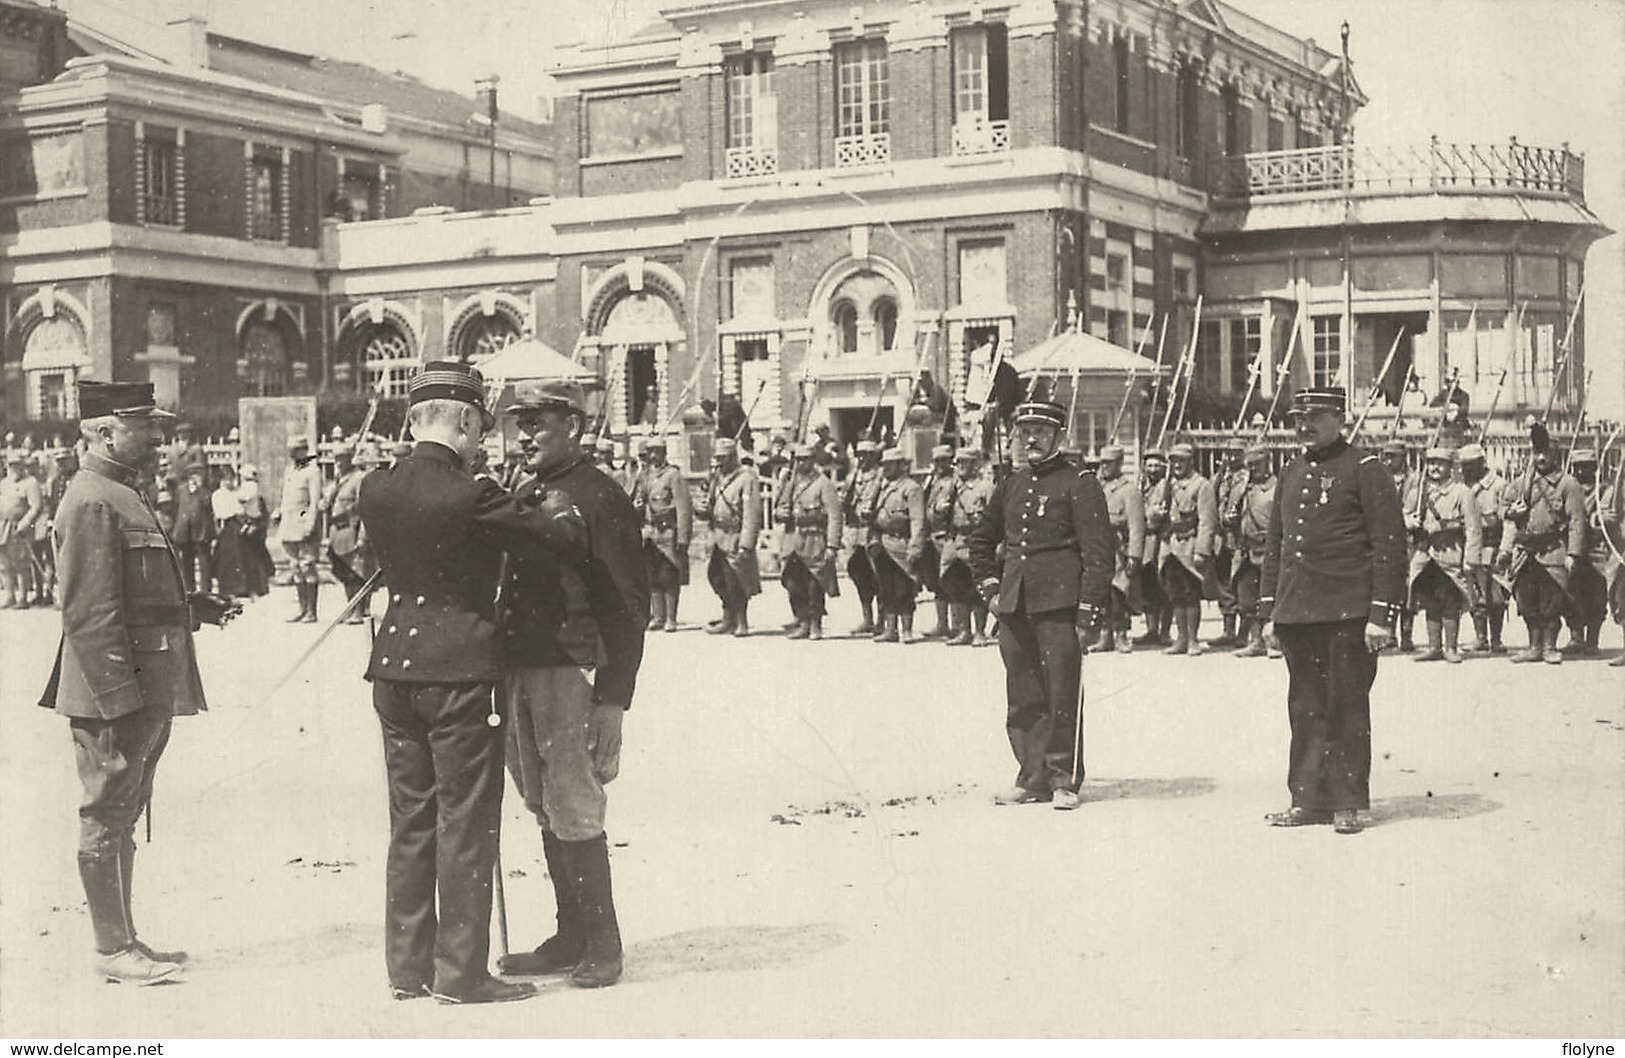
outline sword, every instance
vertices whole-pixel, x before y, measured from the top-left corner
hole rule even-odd
[[[303,665],[321,646],[333,632],[337,628],[361,609],[381,582],[382,569],[375,571],[363,584],[346,606],[278,679],[256,702],[252,708],[261,707],[277,694]]]

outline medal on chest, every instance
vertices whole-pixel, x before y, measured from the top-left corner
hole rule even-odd
[[[1042,518],[1045,513],[1048,497],[1047,495],[1038,495],[1037,517]]]
[[[1320,492],[1318,503],[1323,506],[1329,504],[1329,490],[1335,482],[1335,476],[1323,474],[1319,476]]]

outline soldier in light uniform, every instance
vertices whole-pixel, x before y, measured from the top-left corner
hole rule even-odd
[[[1442,660],[1460,664],[1459,625],[1462,612],[1477,613],[1480,608],[1471,568],[1482,558],[1482,536],[1476,501],[1468,487],[1451,479],[1453,452],[1442,447],[1427,450],[1423,480],[1419,483],[1415,505],[1404,510],[1405,523],[1413,544],[1409,562],[1409,608],[1425,613],[1428,640],[1426,650],[1414,659],[1420,662]]]
[[[1563,615],[1569,603],[1570,577],[1586,546],[1586,503],[1582,487],[1562,469],[1560,461],[1547,443],[1535,448],[1531,467],[1510,483],[1497,566],[1512,586],[1512,592],[1529,633],[1529,648],[1511,656],[1514,663],[1542,661],[1558,665],[1564,659],[1556,644]]]
[[[1176,638],[1165,654],[1200,654],[1203,649],[1198,637],[1202,601],[1214,579],[1213,555],[1217,542],[1217,510],[1212,483],[1194,470],[1194,449],[1188,444],[1176,444],[1169,450],[1170,475],[1159,495],[1160,505],[1157,514],[1161,560],[1158,574],[1175,623]]]
[[[1261,582],[1260,618],[1274,623],[1289,672],[1288,710],[1291,733],[1287,782],[1291,796],[1290,808],[1265,816],[1272,826],[1332,825],[1339,834],[1354,834],[1363,829],[1358,812],[1368,809],[1371,756],[1370,691],[1377,673],[1378,655],[1392,640],[1392,624],[1404,592],[1405,554],[1403,518],[1392,478],[1374,456],[1344,441],[1346,398],[1342,389],[1307,389],[1296,392],[1291,413],[1303,452],[1283,470],[1268,528]]]
[[[1625,488],[1621,487],[1620,477],[1617,472],[1614,482],[1607,487],[1600,497],[1597,528],[1601,531],[1608,556],[1605,571],[1608,577],[1609,591],[1609,603],[1612,619],[1625,629]],[[1625,650],[1609,662],[1610,667],[1625,667]],[[1625,470],[1625,460],[1620,465]]]
[[[879,464],[880,447],[874,441],[865,439],[856,443],[856,463],[849,471],[843,490],[843,529],[848,555],[846,570],[858,595],[862,612],[862,622],[851,631],[855,635],[872,634],[877,628],[874,606],[877,593],[876,575],[867,548],[878,539],[873,523],[874,502],[883,479]]]
[[[1142,605],[1146,620],[1146,633],[1132,641],[1134,646],[1169,646],[1174,641],[1168,636],[1173,614],[1160,581],[1160,533],[1165,521],[1162,515],[1168,483],[1166,454],[1158,450],[1144,453],[1139,481],[1146,518],[1145,550],[1142,556],[1139,574]]]
[[[835,483],[819,471],[813,446],[799,442],[791,448],[790,462],[774,498],[774,521],[783,529],[780,541],[782,568],[780,579],[787,592],[795,624],[789,631],[788,639],[822,640],[826,597],[840,594],[835,565],[841,533],[841,506]]]
[[[956,485],[950,507],[946,533],[939,545],[939,585],[950,606],[950,629],[954,633],[945,643],[950,646],[968,645],[985,647],[988,607],[976,589],[969,549],[969,536],[983,517],[992,492],[992,483],[979,472],[980,451],[966,446],[955,453]]]
[[[1116,558],[1102,639],[1097,649],[1131,653],[1133,649],[1131,634],[1132,615],[1138,610],[1141,593],[1140,572],[1146,545],[1146,520],[1143,496],[1138,485],[1121,473],[1125,452],[1121,446],[1111,443],[1100,450],[1096,475],[1102,487],[1107,504],[1108,516],[1116,538]]]
[[[1221,463],[1217,463],[1213,480],[1216,506],[1220,516],[1220,529],[1217,539],[1217,550],[1213,560],[1217,593],[1223,628],[1222,634],[1212,639],[1209,645],[1216,647],[1230,646],[1246,639],[1245,632],[1238,637],[1239,604],[1234,590],[1233,581],[1237,543],[1232,528],[1233,521],[1228,515],[1236,506],[1236,495],[1247,488],[1251,476],[1242,458],[1246,444],[1238,438],[1231,438],[1223,444]]]
[[[1261,574],[1269,523],[1276,499],[1277,480],[1272,470],[1269,450],[1259,445],[1248,446],[1243,455],[1243,463],[1250,477],[1244,486],[1232,492],[1226,518],[1228,531],[1235,543],[1230,582],[1237,604],[1239,648],[1233,653],[1238,657],[1259,657],[1267,654],[1263,623],[1258,614],[1261,591]]]
[[[900,448],[887,448],[882,456],[883,481],[876,494],[873,518],[877,540],[869,546],[870,560],[876,576],[878,595],[885,625],[874,635],[875,642],[899,642],[906,644],[914,642],[913,621],[916,596],[920,586],[919,567],[924,558],[927,539],[924,489],[907,473],[908,459]]]
[[[1586,500],[1586,544],[1574,567],[1570,592],[1572,603],[1565,616],[1570,630],[1570,641],[1564,652],[1587,656],[1597,652],[1601,627],[1607,616],[1608,586],[1604,573],[1611,556],[1601,530],[1600,499],[1597,484],[1598,463],[1596,451],[1589,449],[1575,449],[1570,458],[1571,474],[1584,492]]]
[[[1415,494],[1420,478],[1412,473],[1408,460],[1408,450],[1402,441],[1390,440],[1384,444],[1381,450],[1381,460],[1389,472],[1402,506],[1402,510],[1410,510],[1415,506],[1416,498]],[[1407,652],[1414,650],[1413,631],[1414,615],[1408,605],[1402,609],[1399,619],[1399,634],[1398,651]],[[1410,556],[1409,541],[1407,547],[1407,562]]]
[[[337,476],[328,500],[329,522],[328,555],[333,572],[344,588],[347,601],[351,601],[376,568],[371,548],[360,520],[358,507],[360,486],[371,466],[370,455],[364,451],[355,455],[344,449],[335,456]],[[367,603],[363,603],[359,609],[347,619],[349,624],[365,623]]]
[[[750,635],[747,612],[749,600],[761,591],[756,549],[762,518],[759,481],[753,469],[740,463],[737,443],[729,438],[719,438],[713,446],[713,485],[707,502],[712,546],[708,563],[708,581],[723,603],[723,616],[706,627],[710,634],[730,634],[741,637]]]
[[[1457,451],[1463,484],[1473,493],[1480,521],[1483,548],[1477,561],[1469,564],[1482,608],[1472,615],[1475,635],[1472,649],[1476,652],[1504,653],[1502,634],[1507,607],[1507,593],[1492,572],[1495,554],[1502,536],[1506,481],[1501,475],[1486,467],[1484,448],[1471,442]]]
[[[319,582],[316,566],[320,528],[318,516],[322,490],[322,477],[310,440],[297,437],[289,443],[291,465],[284,473],[280,505],[275,515],[278,525],[278,537],[292,561],[292,577],[301,610],[290,619],[290,623],[316,623]]]
[[[940,443],[932,448],[933,471],[925,486],[926,513],[929,537],[925,566],[921,571],[924,586],[934,594],[935,625],[922,638],[946,638],[950,636],[950,601],[940,585],[941,556],[952,522],[954,501],[958,490],[958,480],[953,467],[954,448]]]
[[[689,582],[689,544],[692,534],[693,508],[689,487],[680,469],[667,462],[668,443],[666,438],[656,435],[649,438],[645,447],[643,464],[631,493],[634,506],[642,518],[643,548],[650,586],[651,614],[648,629],[664,628],[668,633],[678,630],[678,610],[681,588]]]

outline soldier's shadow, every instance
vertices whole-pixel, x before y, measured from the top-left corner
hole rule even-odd
[[[719,926],[689,930],[628,945],[625,954],[624,982],[652,981],[693,973],[718,972],[742,972],[783,967],[845,944],[848,938],[840,928],[831,924],[808,924],[791,926]],[[533,978],[539,987],[547,989],[552,981],[567,986],[566,978]]]
[[[1416,819],[1463,819],[1500,810],[1504,804],[1475,793],[1436,795],[1408,795],[1373,800],[1368,815],[1369,825],[1374,827]]]
[[[1085,781],[1081,790],[1084,801],[1105,801],[1121,799],[1146,800],[1172,799],[1202,796],[1212,793],[1217,787],[1216,779],[1206,777],[1178,777],[1165,779],[1141,778],[1092,778]]]

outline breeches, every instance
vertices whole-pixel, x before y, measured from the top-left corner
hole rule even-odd
[[[1176,606],[1197,605],[1203,601],[1203,588],[1202,581],[1177,560],[1172,558],[1165,558],[1160,573],[1162,588],[1168,602]]]
[[[786,590],[793,616],[800,620],[824,617],[826,611],[825,594],[822,584],[812,574],[799,556],[793,554],[785,560],[780,579]]]
[[[889,614],[912,614],[915,608],[918,585],[915,579],[902,569],[889,554],[877,558],[871,553],[871,562],[876,576],[877,594],[881,607]]]
[[[152,706],[114,719],[72,718],[70,722],[77,769],[81,784],[79,859],[99,861],[116,856],[119,840],[132,834],[136,820],[151,795],[156,768],[170,736],[172,719],[166,707]]]
[[[1560,621],[1569,601],[1568,595],[1540,564],[1530,561],[1521,570],[1514,585],[1514,595],[1520,615],[1528,624],[1537,626],[1554,625]]]
[[[536,816],[541,828],[568,842],[589,840],[603,834],[607,801],[603,782],[595,772],[587,746],[588,725],[593,707],[593,670],[570,666],[514,668],[508,671],[503,682],[509,728],[506,750],[508,768],[527,808]]]
[[[1412,583],[1411,600],[1414,610],[1425,611],[1431,619],[1455,620],[1459,618],[1466,605],[1460,589],[1435,565],[1429,564]]]
[[[316,569],[318,557],[318,545],[313,541],[305,540],[303,541],[284,541],[283,546],[290,557],[292,563],[295,583],[316,583]]]
[[[1235,598],[1236,612],[1245,618],[1256,618],[1261,594],[1261,568],[1249,562],[1245,562],[1232,579]]]

